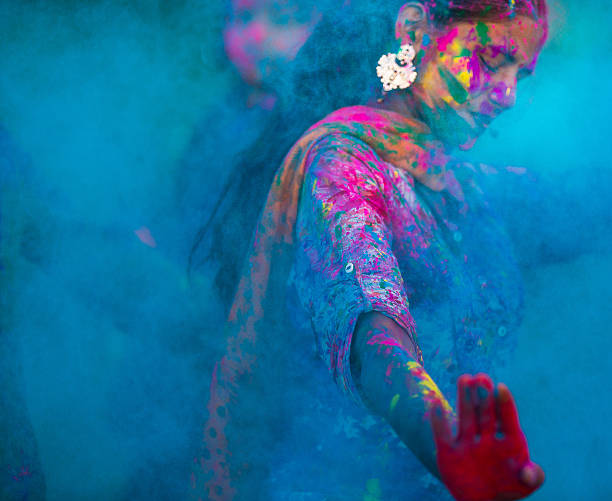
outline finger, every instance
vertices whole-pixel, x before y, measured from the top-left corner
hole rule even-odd
[[[459,429],[458,439],[471,439],[475,436],[476,430],[476,417],[472,392],[472,375],[462,375],[458,380],[458,393]]]
[[[495,414],[494,386],[490,377],[486,374],[480,373],[474,377],[475,392],[477,403],[478,414],[477,431],[482,435],[491,435],[495,433],[496,423]]]
[[[452,442],[452,435],[447,413],[445,411],[441,402],[437,401],[433,404],[431,416],[431,423],[435,441],[437,446],[444,445],[449,446]]]
[[[513,398],[507,386],[502,383],[498,384],[497,403],[497,407],[499,415],[499,427],[501,432],[507,435],[513,435],[521,433],[517,409]]]
[[[534,490],[541,486],[545,479],[545,475],[543,469],[538,465],[530,461],[521,469],[520,474],[520,478],[523,483],[529,488]]]

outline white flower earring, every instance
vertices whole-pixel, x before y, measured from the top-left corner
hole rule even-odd
[[[415,57],[415,51],[413,45],[408,43],[401,46],[398,54],[389,53],[380,57],[377,68],[377,75],[380,79],[386,92],[396,89],[405,89],[411,86],[416,79],[417,75],[416,69],[412,63]]]

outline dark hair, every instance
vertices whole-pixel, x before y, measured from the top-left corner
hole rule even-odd
[[[345,106],[364,104],[375,95],[375,91],[379,86],[374,69],[381,54],[394,50],[395,41],[392,36],[397,13],[406,0],[395,0],[375,3],[363,0],[352,0],[350,4],[324,17],[299,53],[288,72],[276,80],[275,88],[280,100],[255,143],[240,155],[209,219],[197,235],[189,260],[189,270],[211,260],[218,263],[219,267],[215,277],[215,285],[225,306],[229,306],[237,285],[244,256],[271,181],[284,156],[293,144],[308,127],[334,110]],[[460,20],[520,15],[546,19],[547,13],[546,0],[420,0],[434,24],[441,26]]]

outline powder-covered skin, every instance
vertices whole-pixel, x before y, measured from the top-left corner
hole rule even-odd
[[[283,70],[283,65],[294,58],[299,49],[309,37],[320,17],[316,6],[307,4],[303,5],[298,2],[293,2],[286,4],[264,0],[234,0],[230,2],[228,21],[224,31],[224,42],[226,54],[246,81],[253,85],[261,84],[275,72]]]
[[[518,82],[533,73],[548,32],[546,18],[534,19],[524,16],[517,16],[513,22],[504,22],[504,16],[500,15],[499,21],[461,21],[431,36],[419,29],[401,32],[402,43],[415,44],[417,48],[416,63],[420,73],[411,91],[416,98],[409,107],[417,107],[440,139],[448,146],[470,149],[495,118],[515,104]],[[395,94],[392,98],[403,99]]]

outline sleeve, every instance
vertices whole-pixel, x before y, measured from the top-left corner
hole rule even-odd
[[[299,205],[296,231],[297,245],[294,278],[300,302],[310,316],[319,352],[339,387],[357,402],[361,403],[350,372],[350,349],[353,330],[360,314],[375,310],[395,320],[414,340],[414,323],[408,309],[408,301],[400,271],[392,249],[392,234],[385,223],[384,164],[368,146],[358,140],[341,136],[324,137],[311,151]]]

